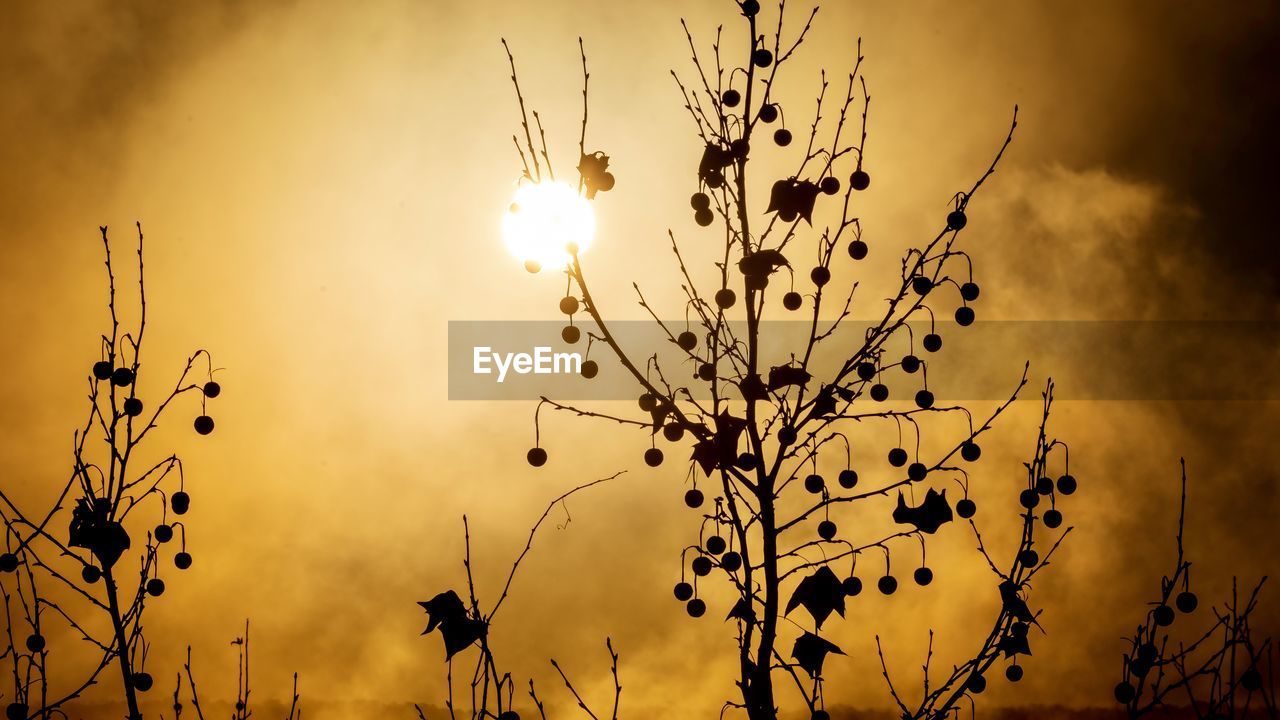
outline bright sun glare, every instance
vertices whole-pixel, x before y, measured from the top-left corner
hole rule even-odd
[[[583,252],[589,247],[595,232],[595,218],[589,202],[577,190],[562,182],[527,183],[518,188],[511,205],[503,220],[503,233],[507,247],[514,256],[523,261],[530,272],[537,272],[543,267],[562,268],[571,261],[571,252]]]

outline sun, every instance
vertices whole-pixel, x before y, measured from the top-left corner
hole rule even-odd
[[[509,251],[523,262],[530,272],[537,272],[544,267],[563,268],[571,262],[573,253],[583,253],[590,245],[595,233],[595,218],[590,203],[577,190],[565,183],[549,181],[523,184],[518,188],[508,211],[503,218],[503,235]]]

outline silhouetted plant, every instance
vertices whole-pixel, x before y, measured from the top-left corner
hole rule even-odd
[[[691,86],[672,73],[703,146],[690,203],[697,225],[722,227],[723,252],[714,264],[715,287],[700,290],[673,232],[669,234],[692,327],[669,326],[636,285],[639,301],[693,369],[691,381],[666,376],[652,347],[633,354],[612,331],[589,287],[577,244],[566,242],[568,292],[559,307],[571,320],[562,338],[571,344],[582,338],[572,319],[582,311],[595,323],[587,342],[605,345],[640,391],[638,418],[572,406],[544,397],[539,404],[641,430],[647,438],[643,461],[654,468],[666,460],[655,436],[692,448],[684,504],[702,513],[698,542],[682,550],[682,571],[673,593],[693,618],[709,612],[698,583],[719,569],[737,597],[727,614],[737,627],[740,699],[726,702],[754,720],[773,719],[778,712],[775,678],[793,685],[814,719],[825,720],[824,659],[843,650],[819,634],[825,621],[864,589],[856,561],[869,553],[885,561],[875,586],[886,597],[898,591],[893,559],[920,557],[912,579],[922,587],[933,582],[925,542],[958,514],[971,522],[977,508],[969,493],[970,473],[957,462],[974,463],[981,456],[980,437],[1017,396],[1027,379],[987,419],[975,419],[965,406],[940,404],[928,381],[929,357],[941,350],[943,341],[932,306],[954,290],[956,325],[971,325],[979,292],[969,255],[957,246],[971,200],[993,173],[1012,139],[1017,116],[991,164],[970,188],[955,194],[934,238],[905,254],[897,287],[880,318],[835,369],[817,367],[816,354],[851,315],[856,286],[824,317],[840,247],[855,264],[871,252],[854,206],[872,180],[865,152],[870,95],[861,71],[861,44],[834,122],[824,122],[829,84],[824,71],[807,143],[792,174],[773,181],[763,214],[754,203],[747,170],[768,139],[786,149],[795,139],[774,91],[779,69],[791,60],[813,25],[816,8],[792,40],[784,39],[785,2],[780,2],[776,26],[764,33],[756,0],[736,2],[748,51],[725,67],[720,28],[707,61],[683,22],[697,78]],[[904,718],[944,717],[956,712],[962,699],[983,691],[987,670],[1003,655],[1009,681],[1020,681],[1036,616],[1027,603],[1030,579],[1043,569],[1062,537],[1041,539],[1040,524],[1052,530],[1063,524],[1056,500],[1076,490],[1063,444],[1046,438],[1044,421],[1019,496],[1023,529],[1017,547],[1004,566],[993,559],[973,525],[980,549],[996,575],[1001,604],[987,639],[939,685],[926,678],[920,703],[913,711],[890,683],[891,692]],[[777,305],[790,314],[809,306],[807,339],[784,364],[766,367],[763,318],[776,308],[768,290],[784,270],[791,277]],[[527,183],[555,180],[540,118],[532,111],[540,143],[536,144],[509,49],[524,138],[514,137]],[[900,440],[887,454],[888,481],[872,479],[885,470],[862,458],[855,465],[846,429],[870,421],[894,423]],[[579,146],[579,192],[589,199],[616,184],[605,153],[586,149],[588,66],[583,52],[583,118]],[[962,415],[968,428],[947,450],[931,458],[920,455],[921,421],[932,414]],[[898,526],[888,534],[861,538],[835,516],[852,505],[897,502],[881,511]],[[819,201],[839,206],[839,221],[819,231],[812,229]],[[806,295],[796,289],[794,259],[814,256]],[[535,415],[535,443],[527,458],[537,468],[549,462]],[[885,404],[896,380],[914,403],[908,410]],[[819,463],[837,458],[844,468],[833,481],[819,473]],[[788,618],[800,606],[812,617],[811,628]],[[964,497],[953,505],[943,486],[953,481]],[[581,374],[592,379],[601,369],[589,360]],[[1051,382],[1044,393],[1045,421],[1053,398]],[[699,479],[715,488],[710,503]],[[917,339],[911,320],[928,329]],[[1054,482],[1051,467],[1064,473]]]
[[[147,602],[165,593],[165,568],[189,569],[193,559],[187,548],[187,527],[180,519],[190,507],[181,458],[172,453],[151,465],[143,458],[143,444],[179,397],[193,393],[200,395],[200,410],[193,423],[197,434],[208,435],[215,427],[205,404],[221,392],[207,351],[198,350],[189,357],[172,390],[145,404],[138,384],[144,373],[143,353],[147,307],[142,229],[139,223],[137,248],[139,312],[135,331],[124,331],[117,307],[116,275],[106,226],[100,228],[106,259],[110,331],[102,336],[98,360],[92,365],[88,385],[89,408],[84,426],[74,433],[72,472],[49,507],[37,513],[25,512],[0,489],[0,517],[4,518],[6,551],[0,557],[0,581],[6,606],[8,656],[12,663],[14,687],[5,712],[9,720],[65,716],[62,706],[84,693],[113,662],[119,669],[123,696],[130,719],[141,718],[138,695],[150,691],[155,683],[146,666],[148,649],[143,619]],[[62,623],[97,652],[98,661],[77,679],[55,687],[48,672],[49,645],[46,639],[50,623]],[[208,369],[204,382],[192,381],[198,363]],[[129,570],[124,562],[133,550],[139,562]],[[98,626],[106,626],[110,635],[103,637]]]
[[[1192,616],[1199,607],[1199,598],[1192,589],[1190,575],[1192,564],[1183,553],[1187,490],[1186,466],[1183,460],[1174,572],[1162,578],[1160,593],[1130,639],[1122,663],[1121,679],[1113,693],[1131,718],[1137,718],[1167,706],[1186,706],[1201,720],[1231,720],[1256,716],[1278,718],[1272,638],[1256,638],[1250,623],[1266,576],[1261,579],[1243,599],[1233,578],[1230,598],[1219,608],[1211,608],[1211,622],[1177,640],[1172,631],[1179,615]]]
[[[428,624],[422,635],[438,631],[443,641],[446,657],[448,694],[445,704],[451,720],[456,720],[462,711],[469,720],[519,720],[515,699],[516,683],[511,672],[505,670],[497,658],[489,634],[495,617],[507,599],[521,564],[530,551],[538,531],[557,506],[565,508],[567,525],[568,519],[566,501],[576,493],[617,478],[621,473],[577,486],[552,500],[530,530],[526,544],[513,563],[497,598],[487,610],[482,604],[477,593],[471,557],[471,541],[467,516],[463,517],[465,553],[463,563],[467,584],[467,597],[465,601],[452,589],[439,593],[429,600],[417,603],[428,613]],[[454,657],[473,647],[477,648],[469,681],[469,699],[464,709],[454,695]],[[606,639],[615,691],[612,698],[611,720],[617,720],[622,690],[618,673],[618,655],[610,638]],[[558,662],[552,657],[550,663],[580,708],[593,720],[599,720]],[[528,679],[527,693],[540,719],[547,720],[546,707],[537,694],[534,680]],[[421,705],[414,705],[420,720],[426,720],[426,713]]]
[[[236,698],[233,705],[232,720],[249,720],[253,713],[250,707],[251,686],[250,681],[250,649],[249,622],[246,618],[244,634],[230,642],[237,648],[237,683]],[[177,674],[172,705],[175,720],[181,720],[184,707],[181,698],[184,674],[190,694],[191,706],[198,720],[204,720],[203,710],[200,705],[198,688],[191,665],[191,648],[188,646],[186,660],[183,666],[183,672]],[[284,720],[301,720],[302,714],[298,689],[298,674],[294,672],[291,700]]]

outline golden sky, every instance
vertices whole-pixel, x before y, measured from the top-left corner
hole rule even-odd
[[[728,2],[378,2],[8,4],[0,20],[0,311],[6,354],[0,381],[0,476],[6,490],[32,502],[47,500],[69,465],[71,431],[83,414],[85,377],[106,319],[97,226],[107,224],[123,257],[140,219],[148,236],[152,391],[159,392],[190,348],[208,347],[222,371],[214,435],[197,439],[179,410],[162,438],[187,459],[194,565],[149,612],[154,666],[170,674],[189,643],[212,696],[234,692],[234,655],[226,643],[252,617],[256,697],[282,697],[295,670],[313,718],[368,718],[370,703],[441,702],[443,677],[439,639],[422,637],[420,601],[461,582],[461,516],[468,513],[481,586],[492,594],[534,520],[562,489],[624,469],[627,475],[570,502],[571,525],[542,534],[495,632],[511,667],[553,689],[548,657],[560,658],[590,692],[607,690],[606,634],[622,649],[625,706],[632,716],[706,717],[733,693],[726,606],[692,622],[669,595],[697,521],[681,504],[683,470],[642,465],[643,439],[613,427],[555,417],[543,428],[554,462],[536,472],[525,465],[534,404],[447,401],[447,321],[556,319],[561,280],[527,273],[504,249],[497,229],[520,169],[509,139],[519,122],[499,37],[513,43],[527,98],[542,110],[557,163],[573,164],[580,109],[577,37],[584,37],[592,70],[590,146],[610,153],[618,186],[595,202],[600,233],[586,260],[608,317],[638,318],[629,281],[662,298],[676,291],[665,230],[697,242],[688,202],[700,147],[667,69],[689,70],[680,16],[703,41],[733,17]],[[871,318],[904,250],[933,231],[950,197],[986,167],[1019,103],[1019,133],[1001,168],[973,205],[967,240],[983,284],[983,320],[1276,320],[1277,255],[1273,252],[1279,20],[1274,4],[986,2],[828,2],[788,76],[782,101],[800,119],[811,113],[821,65],[840,83],[861,35],[872,96],[864,231],[883,249],[858,268],[868,289],[854,314]],[[1020,687],[993,684],[987,703],[1106,704],[1119,667],[1120,636],[1136,624],[1171,560],[1178,458],[1186,456],[1192,477],[1188,546],[1202,599],[1224,597],[1233,574],[1248,582],[1277,568],[1275,402],[1065,402],[1053,421],[1083,486],[1066,515],[1077,528],[1060,559],[1035,588],[1047,631]],[[956,528],[950,546],[934,551],[962,566],[926,591],[859,602],[834,635],[850,656],[828,667],[842,704],[888,708],[871,638],[885,636],[893,668],[915,674],[931,625],[942,659],[977,643],[969,617],[995,601],[970,537]],[[1014,529],[1012,484],[1032,443],[1038,404],[1028,401],[1006,415],[983,462],[992,534]],[[1185,358],[1175,372],[1222,374],[1249,386],[1259,368],[1274,368],[1275,347],[1221,368]],[[1106,347],[1071,358],[1074,379],[1109,372]],[[1280,603],[1267,594],[1263,625],[1280,627]],[[1035,348],[992,348],[993,353],[1032,357]],[[1033,392],[1055,368],[1033,366]]]

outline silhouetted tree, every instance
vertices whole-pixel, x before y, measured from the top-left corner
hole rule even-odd
[[[129,719],[142,718],[138,695],[150,691],[155,681],[145,665],[149,646],[144,634],[144,613],[148,601],[163,595],[168,566],[184,571],[193,565],[187,546],[187,527],[181,519],[190,506],[181,459],[174,452],[151,464],[156,453],[142,446],[180,397],[198,394],[200,410],[194,421],[195,432],[206,436],[215,428],[205,404],[221,392],[208,352],[199,349],[189,357],[172,390],[144,402],[138,381],[146,376],[143,354],[147,308],[142,228],[137,225],[138,315],[135,330],[125,330],[117,305],[116,275],[106,226],[100,228],[108,280],[109,331],[103,335],[88,381],[88,412],[83,426],[74,433],[70,475],[48,507],[36,513],[23,510],[0,489],[0,516],[4,520],[6,550],[0,556],[0,580],[6,611],[7,656],[12,666],[13,687],[5,713],[9,720],[66,716],[62,707],[99,681],[99,675],[114,663],[118,668]],[[78,676],[64,669],[56,682],[50,672],[48,630],[59,622],[94,650],[98,661]],[[201,364],[205,381],[193,381]]]
[[[250,707],[251,686],[250,681],[250,649],[249,622],[246,618],[244,633],[230,642],[237,648],[237,685],[236,698],[233,705],[232,720],[248,720],[254,714]],[[185,674],[193,712],[198,720],[204,720],[205,716],[200,705],[198,688],[191,664],[191,650],[188,646],[186,661],[183,666],[183,672],[177,674],[172,705],[175,720],[181,720],[183,709],[182,696],[183,678]],[[301,720],[302,714],[298,689],[298,674],[294,672],[291,699],[284,720]]]
[[[1179,615],[1192,616],[1199,607],[1199,599],[1191,585],[1191,563],[1183,553],[1187,490],[1186,466],[1183,460],[1174,571],[1161,579],[1160,593],[1128,641],[1121,668],[1121,680],[1114,689],[1115,697],[1131,718],[1139,718],[1163,707],[1184,705],[1202,720],[1233,720],[1251,717],[1278,718],[1272,638],[1255,636],[1250,623],[1266,576],[1243,598],[1233,578],[1230,598],[1219,608],[1211,608],[1212,621],[1178,640],[1171,631]]]
[[[870,252],[856,208],[872,177],[865,148],[870,97],[862,72],[861,42],[844,96],[832,108],[824,71],[807,142],[797,143],[775,92],[781,68],[792,60],[813,25],[816,8],[795,33],[785,32],[786,2],[779,2],[777,21],[766,29],[756,0],[741,0],[732,33],[741,33],[744,51],[731,59],[722,49],[723,27],[707,55],[684,24],[696,77],[690,84],[672,72],[702,145],[691,204],[697,225],[714,229],[724,246],[711,271],[712,287],[700,287],[672,231],[669,235],[683,292],[686,328],[670,325],[636,285],[640,303],[692,369],[692,378],[676,378],[663,371],[654,348],[626,348],[593,295],[577,244],[566,243],[568,292],[559,307],[571,319],[562,339],[606,346],[640,393],[638,417],[576,407],[544,397],[539,404],[636,429],[646,437],[645,464],[659,467],[666,458],[655,437],[691,451],[684,503],[702,515],[697,542],[682,550],[682,575],[673,592],[695,619],[709,612],[699,586],[718,570],[736,598],[727,613],[737,630],[740,699],[726,702],[753,720],[772,720],[779,712],[778,680],[793,686],[814,720],[825,720],[824,660],[844,651],[821,635],[823,624],[863,590],[863,579],[875,578],[879,593],[892,596],[900,584],[894,570],[910,563],[915,584],[926,587],[935,577],[926,557],[927,541],[957,516],[969,520],[1002,602],[985,640],[940,683],[926,675],[918,704],[910,706],[891,681],[889,689],[904,718],[932,718],[953,715],[962,700],[985,689],[987,669],[1002,660],[1008,680],[1020,681],[1038,613],[1028,605],[1028,589],[1065,535],[1043,536],[1063,523],[1056,501],[1076,490],[1064,445],[1045,434],[1053,383],[1044,392],[1044,420],[1018,496],[1023,530],[1017,545],[1001,563],[988,552],[972,519],[977,509],[968,492],[973,478],[967,467],[981,456],[980,439],[1026,384],[1026,372],[1007,401],[983,419],[962,406],[940,403],[928,381],[929,364],[944,343],[933,307],[946,304],[959,327],[971,325],[980,291],[973,277],[973,263],[959,243],[971,201],[993,173],[1012,140],[1017,115],[990,165],[968,189],[956,193],[933,238],[904,254],[896,290],[856,346],[842,350],[835,368],[816,361],[851,314],[856,283],[830,304],[834,264],[859,262]],[[528,110],[508,49],[524,135],[514,137],[529,184],[555,180],[540,116]],[[583,51],[583,118],[579,146],[579,193],[590,199],[615,187],[609,156],[586,146],[589,72]],[[765,317],[780,310],[784,315],[804,311],[807,337],[782,364],[768,366]],[[768,207],[755,205],[750,163],[771,143],[797,158],[794,172],[771,181]],[[873,421],[895,425],[900,439],[877,468],[868,457],[853,461],[849,433]],[[922,455],[920,438],[927,418],[955,414],[968,428],[934,456]],[[854,507],[875,506],[896,525],[886,534],[867,537],[841,519]],[[549,462],[535,415],[536,441],[527,458],[535,468]],[[840,217],[822,230],[813,227],[819,202]],[[909,407],[888,404],[891,383],[910,399]],[[782,624],[802,607],[812,624]],[[572,324],[579,312],[592,321],[585,334]],[[832,479],[818,471],[837,463],[844,467]],[[582,375],[595,378],[601,368],[588,361]],[[809,285],[794,289],[807,264]]]
[[[573,488],[552,500],[530,530],[526,544],[513,563],[498,595],[491,605],[481,600],[477,588],[471,554],[471,541],[468,519],[463,517],[465,552],[463,562],[467,582],[466,600],[452,589],[437,594],[429,600],[418,603],[428,614],[428,624],[422,635],[437,632],[443,641],[447,668],[447,695],[445,706],[452,720],[460,716],[473,720],[519,720],[515,698],[517,683],[512,673],[499,662],[490,635],[496,615],[508,598],[521,564],[530,551],[539,530],[557,506],[565,508],[567,525],[569,519],[565,502],[575,494],[617,478],[621,472]],[[454,665],[455,657],[474,647],[475,651],[466,694],[461,701],[455,697]],[[618,672],[619,657],[610,638],[605,638],[614,685],[610,720],[618,720],[622,689]],[[549,662],[580,708],[593,720],[599,720],[558,662],[552,657]],[[547,719],[545,705],[538,695],[534,680],[528,679],[527,693],[540,718]],[[426,720],[427,715],[421,705],[414,705],[420,720]]]

